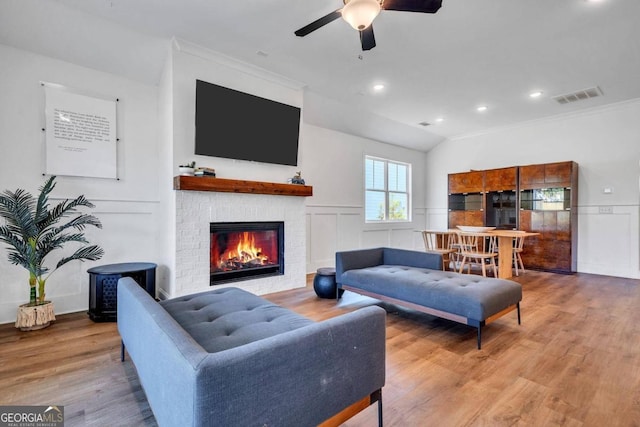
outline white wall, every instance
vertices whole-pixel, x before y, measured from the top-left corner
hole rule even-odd
[[[6,46],[0,46],[0,150],[0,190],[23,188],[35,194],[43,182],[44,160],[44,93],[40,81],[57,83],[89,94],[93,93],[120,99],[117,107],[118,149],[118,180],[72,177],[59,177],[53,195],[56,199],[71,198],[83,194],[97,206],[93,211],[103,223],[103,230],[88,229],[87,234],[91,242],[101,245],[105,250],[105,256],[98,262],[75,262],[67,264],[48,279],[46,297],[53,300],[59,313],[87,310],[89,279],[86,270],[95,265],[129,261],[157,261],[159,253],[157,241],[158,186],[157,175],[158,164],[156,123],[157,119],[157,91],[155,87],[110,74]],[[1,248],[0,255],[0,323],[14,321],[17,305],[28,302],[28,278],[25,269],[8,263],[5,249]],[[52,261],[57,262],[58,255],[51,254]]]
[[[634,278],[640,278],[640,232],[639,228],[640,193],[639,189],[640,159],[640,100],[593,110],[580,114],[544,120],[444,142],[428,152],[426,157],[427,209],[427,226],[434,228],[447,227],[447,174],[475,169],[487,169],[511,166],[573,160],[579,164],[578,227],[578,271]],[[613,214],[600,214],[600,207],[612,207]],[[612,195],[602,192],[605,187],[614,188]]]
[[[176,253],[167,248],[174,248],[176,243],[175,198],[172,181],[174,168],[173,151],[173,65],[172,44],[168,42],[165,61],[158,91],[158,114],[159,167],[158,172],[160,209],[158,218],[160,258],[160,262],[156,274],[158,296],[162,295],[160,289],[168,288],[173,276],[173,270],[169,267],[175,265]]]
[[[300,153],[300,168],[307,183],[314,186],[314,195],[307,202],[307,272],[313,272],[320,267],[335,266],[335,251],[366,247],[391,246],[412,249],[423,249],[422,237],[417,231],[425,227],[424,181],[425,175],[425,153],[379,142],[311,125],[304,124],[301,135],[303,143]],[[412,221],[382,224],[366,224],[364,217],[364,155],[372,155],[412,164]]]

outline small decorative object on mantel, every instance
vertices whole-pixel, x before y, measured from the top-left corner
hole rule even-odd
[[[193,176],[195,172],[195,167],[196,163],[197,162],[193,161],[191,162],[183,165],[179,165],[179,171],[180,175],[187,176]]]
[[[194,174],[195,176],[199,176],[216,177],[216,174],[215,169],[206,167],[198,167],[200,168],[196,168]]]
[[[53,304],[45,299],[45,284],[50,275],[60,267],[73,260],[89,260],[94,261],[100,259],[104,253],[103,249],[96,245],[89,245],[83,231],[88,226],[102,227],[100,220],[92,215],[76,213],[78,207],[95,207],[82,195],[72,200],[64,200],[50,209],[48,197],[55,186],[55,176],[51,176],[40,189],[37,199],[25,190],[5,191],[0,195],[0,216],[7,221],[0,228],[0,241],[8,245],[8,260],[13,264],[23,266],[29,274],[30,299],[28,303],[19,306],[15,327],[25,331],[46,328],[55,318]],[[73,253],[60,259],[53,269],[45,265],[45,258],[54,250],[63,248],[69,241],[84,244]],[[65,223],[59,224],[61,219],[76,214]]]
[[[299,170],[294,176],[294,177],[289,179],[289,182],[293,184],[305,185],[305,180],[301,177],[301,173]]]

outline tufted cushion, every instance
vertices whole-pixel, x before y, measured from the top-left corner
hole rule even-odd
[[[342,275],[342,283],[364,290],[454,314],[481,321],[520,301],[522,297],[522,289],[520,284],[507,280],[471,275],[465,275],[453,272],[410,267],[399,265],[380,265],[372,267],[345,271]]]
[[[289,331],[314,323],[313,321],[272,303],[260,297],[237,288],[224,288],[218,290],[175,298],[160,303],[167,312],[208,352],[212,353],[232,348]]]

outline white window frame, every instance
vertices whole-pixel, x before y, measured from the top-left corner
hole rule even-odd
[[[376,223],[404,223],[412,221],[412,164],[405,162],[369,155],[365,155],[364,160],[363,176],[364,198],[364,213],[365,223],[375,224]],[[366,210],[367,212],[367,191],[375,191],[384,192],[384,219],[376,220],[367,219]],[[367,160],[379,161],[384,163],[384,190],[376,188],[367,188]],[[406,191],[389,191],[389,164],[401,165],[406,167],[407,174],[406,179]],[[389,196],[394,193],[399,194],[406,194],[407,200],[407,206],[406,219],[389,219]]]

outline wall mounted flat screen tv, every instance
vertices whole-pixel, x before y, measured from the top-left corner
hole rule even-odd
[[[300,108],[270,100],[203,81],[196,80],[195,154],[218,157],[297,166],[300,119]]]

